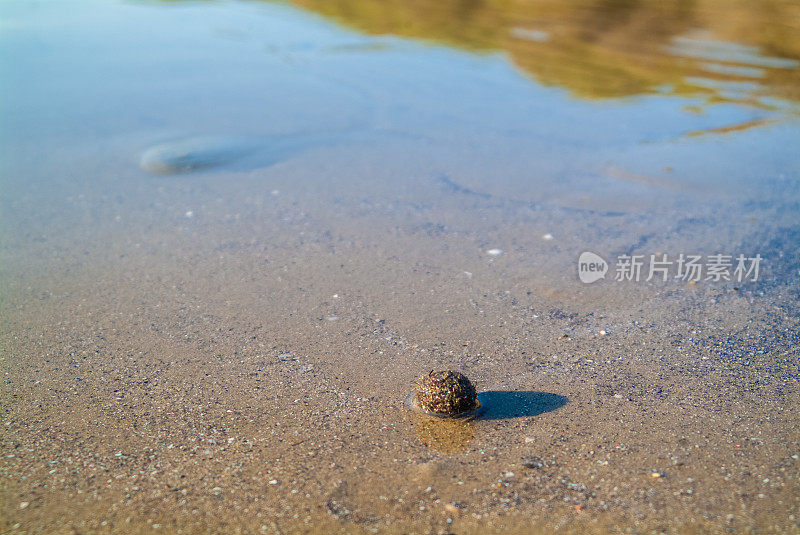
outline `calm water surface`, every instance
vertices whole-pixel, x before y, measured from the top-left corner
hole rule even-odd
[[[322,145],[370,151],[369,146],[403,139],[412,149],[408,159],[423,160],[431,175],[442,175],[475,192],[523,201],[606,211],[676,210],[685,202],[715,203],[721,198],[770,200],[789,209],[796,204],[800,52],[797,28],[798,6],[792,2],[579,2],[569,7],[557,2],[348,2],[296,1],[296,5],[265,2],[4,2],[2,7],[3,147],[6,180],[44,185],[64,178],[53,175],[60,164],[96,149],[107,159],[108,171],[129,176],[144,151],[175,146],[185,159],[162,167],[164,173],[231,166],[258,168],[301,156],[305,149]],[[395,179],[401,183],[409,170],[399,167]]]

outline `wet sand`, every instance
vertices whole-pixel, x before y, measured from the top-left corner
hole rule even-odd
[[[734,289],[732,284],[580,283],[573,273],[559,273],[553,266],[577,257],[579,229],[605,219],[596,214],[516,208],[511,202],[447,191],[435,179],[389,196],[375,179],[369,195],[359,196],[360,180],[339,181],[313,196],[305,189],[320,186],[273,170],[243,176],[225,172],[124,182],[110,187],[72,200],[63,226],[42,228],[31,218],[22,233],[6,237],[3,270],[3,531],[218,531],[265,532],[323,531],[455,532],[572,530],[697,531],[797,529],[798,487],[797,363],[798,331],[796,287],[775,280]],[[472,423],[429,421],[402,406],[415,377],[434,367],[462,370],[489,398],[489,412]],[[129,199],[151,198],[151,206],[125,207]],[[484,254],[489,244],[506,250],[497,258]],[[126,220],[99,225],[124,212]]]
[[[316,130],[303,123],[303,105],[326,107],[301,94],[283,116],[274,107],[230,104],[172,109],[175,103],[133,114],[92,101],[97,117],[50,115],[45,104],[25,122],[6,110],[20,130],[4,133],[0,239],[0,426],[0,530],[4,533],[330,533],[591,533],[800,532],[799,332],[797,206],[796,118],[720,137],[686,140],[678,135],[744,112],[723,108],[660,129],[640,126],[650,117],[673,117],[670,99],[580,106],[541,90],[532,116],[546,115],[550,97],[560,103],[555,119],[518,131],[531,118],[512,106],[464,115],[473,98],[483,103],[485,86],[435,117],[426,114],[447,99],[423,91],[418,107],[404,90],[364,103],[357,87],[316,77],[313,95],[335,88],[330,111]],[[580,283],[576,259],[587,250],[611,259],[620,254],[761,254],[765,260],[757,282],[614,282]],[[151,175],[139,166],[141,154],[186,132],[225,136],[231,132],[267,144],[260,155],[172,175]],[[428,419],[404,407],[416,377],[432,369],[454,369],[470,377],[487,409],[471,422]],[[516,87],[491,60],[469,58],[463,71],[503,87]],[[603,120],[635,129],[602,146]],[[271,153],[269,141],[282,132],[295,141]],[[568,134],[588,117],[587,134]],[[449,65],[463,60],[433,49]],[[437,78],[427,71],[420,73],[421,87]],[[23,112],[37,99],[17,96]],[[286,73],[310,70],[287,62]],[[279,118],[273,124],[251,110]]]

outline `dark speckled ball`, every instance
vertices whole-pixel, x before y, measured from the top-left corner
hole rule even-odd
[[[460,373],[451,371],[432,371],[418,378],[414,396],[414,400],[418,406],[426,411],[451,416],[456,416],[462,413],[474,410],[477,405],[477,396],[476,389],[466,376]]]

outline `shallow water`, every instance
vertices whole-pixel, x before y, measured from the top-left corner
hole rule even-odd
[[[9,1],[0,2],[0,282],[3,436],[2,531],[175,530],[472,532],[530,530],[798,530],[798,309],[800,222],[800,6],[796,2],[492,1],[101,2]],[[414,378],[435,367],[462,370],[478,387],[486,409],[471,422],[434,421],[406,409],[405,400]],[[591,251],[607,263],[605,276],[587,284],[578,275],[578,257]],[[694,281],[678,275],[679,255],[701,255],[705,272]],[[640,255],[640,280],[621,280],[621,255]],[[737,271],[737,256],[762,258],[758,276]],[[714,278],[709,266],[717,253],[729,257],[725,278]]]

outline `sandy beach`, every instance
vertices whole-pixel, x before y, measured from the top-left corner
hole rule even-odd
[[[7,50],[26,50],[30,60],[3,56],[13,99],[3,107],[0,254],[0,450],[0,531],[7,533],[790,533],[800,532],[799,301],[797,106],[791,96],[759,87],[777,103],[771,110],[736,101],[709,106],[704,115],[681,109],[699,102],[675,93],[596,102],[536,82],[510,67],[506,58],[398,37],[371,37],[361,21],[343,26],[289,5],[254,2],[84,5],[87,21],[56,23],[65,8],[43,1],[35,14],[20,1],[4,5]],[[459,370],[474,382],[486,411],[472,421],[436,420],[409,410],[405,403],[417,377],[433,369]],[[615,280],[618,258],[629,254],[675,261],[680,254],[731,255],[730,280],[683,280],[671,263],[667,279]],[[154,175],[141,155],[179,141],[191,168]],[[587,284],[578,277],[578,257],[588,250],[608,261],[606,278]],[[94,53],[71,70],[56,65],[116,33],[114,54]],[[764,257],[757,280],[736,280],[733,269],[738,254]],[[180,19],[187,24],[169,53],[146,61]],[[687,134],[755,120],[768,123],[728,133]],[[151,35],[119,30],[153,21]],[[141,68],[159,80],[135,82]],[[31,83],[49,73],[53,79],[40,89]],[[218,67],[220,82],[203,70]],[[71,32],[92,27],[80,40]]]

